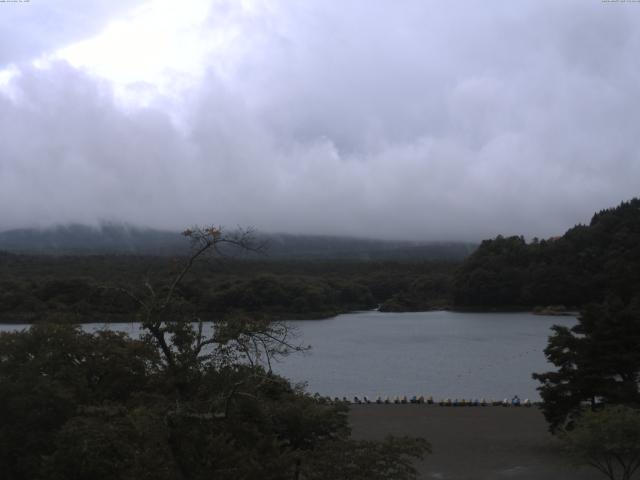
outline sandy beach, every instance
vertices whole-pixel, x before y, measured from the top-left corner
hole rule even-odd
[[[592,480],[603,479],[602,474],[588,467],[577,468],[569,463],[559,451],[557,441],[547,432],[547,424],[538,408],[470,407],[444,407],[420,404],[390,405],[351,405],[350,419],[355,439],[379,439],[389,434],[397,435],[420,436],[430,441],[434,452],[417,465],[421,479],[464,480],[506,479],[527,480]]]

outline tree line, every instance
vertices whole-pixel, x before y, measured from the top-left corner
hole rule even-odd
[[[275,319],[323,318],[350,311],[377,308],[390,311],[425,310],[450,304],[450,280],[457,264],[450,262],[389,262],[299,261],[293,262],[246,259],[226,259],[213,265],[197,264],[179,286],[176,292],[183,308],[197,313],[204,318],[213,319],[238,311],[267,315]],[[184,257],[131,256],[127,255],[58,257],[6,254],[0,256],[0,321],[33,323],[42,321],[97,322],[129,320],[138,307],[119,287],[135,284],[147,277],[151,283],[174,273]]]
[[[640,199],[635,198],[616,207],[600,211],[594,215],[589,225],[577,225],[559,237],[543,240],[534,239],[530,242],[519,236],[507,237],[499,236],[494,239],[483,241],[475,252],[463,262],[456,274],[453,284],[453,301],[455,305],[489,308],[506,306],[530,308],[535,306],[560,305],[578,308],[592,302],[600,302],[613,293],[627,302],[640,290]]]

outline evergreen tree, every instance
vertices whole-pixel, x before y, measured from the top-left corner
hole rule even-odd
[[[602,304],[595,304],[584,309],[574,327],[554,326],[545,354],[550,362],[557,367],[557,371],[532,374],[542,384],[539,389],[543,402],[543,411],[553,431],[571,421],[580,412],[583,405],[588,404],[594,409],[603,404],[613,404],[640,405],[640,394],[639,390],[640,372],[640,296],[628,303],[612,298]]]

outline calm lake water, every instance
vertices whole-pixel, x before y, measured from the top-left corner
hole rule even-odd
[[[577,321],[571,317],[538,316],[527,313],[463,313],[451,312],[385,313],[372,311],[346,314],[325,320],[288,322],[297,329],[298,342],[312,346],[309,352],[291,356],[274,365],[274,370],[296,382],[308,382],[308,391],[333,396],[353,396],[432,395],[436,398],[502,398],[518,395],[522,398],[538,399],[537,384],[531,377],[531,373],[546,371],[553,367],[546,362],[543,352],[553,324],[572,326]],[[136,335],[140,330],[136,323],[108,325],[113,329]],[[0,331],[24,328],[16,325],[0,325]],[[92,331],[105,326],[101,324],[89,324],[84,327]]]

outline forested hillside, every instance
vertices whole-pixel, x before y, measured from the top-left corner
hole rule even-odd
[[[479,247],[462,265],[456,273],[453,289],[454,305],[461,306],[490,308],[497,307],[528,307],[552,305],[564,305],[568,307],[578,307],[588,303],[601,301],[609,294],[614,294],[627,302],[640,288],[640,199],[635,198],[614,208],[603,210],[594,215],[589,225],[578,225],[570,229],[562,237],[526,242],[523,237],[501,237],[483,241]]]
[[[381,303],[386,310],[422,310],[450,304],[450,281],[457,264],[449,262],[427,262],[265,261],[242,259],[218,260],[197,265],[181,284],[178,293],[182,308],[209,320],[236,311],[244,311],[271,318],[322,318],[349,311],[374,308]],[[164,282],[173,275],[183,259],[179,257],[118,255],[90,256],[37,256],[0,253],[0,322],[42,322],[47,320],[77,322],[130,321],[137,308],[135,303],[122,289],[136,288],[148,281],[153,285]]]
[[[472,246],[461,244],[416,244],[325,237],[267,236],[267,255],[200,264],[182,284],[179,293],[184,307],[207,319],[240,310],[276,318],[320,318],[354,310],[379,307],[385,311],[414,311],[445,308],[533,308],[537,306],[562,305],[572,310],[591,302],[600,302],[611,292],[625,302],[640,290],[640,198],[594,214],[589,225],[577,225],[560,237],[527,242],[523,237],[499,237],[485,241],[461,264],[454,259]],[[128,319],[135,310],[135,304],[121,289],[149,282],[161,282],[173,274],[182,256],[126,254],[92,255],[31,255],[0,252],[0,322],[59,320],[80,322]],[[125,245],[124,239],[128,234],[134,246],[146,242],[148,246],[167,246],[166,237],[140,231],[125,232],[121,229],[107,230],[106,237],[96,237],[97,245]],[[59,245],[72,245],[64,240],[71,232],[62,232]],[[82,227],[76,234],[88,233]]]

